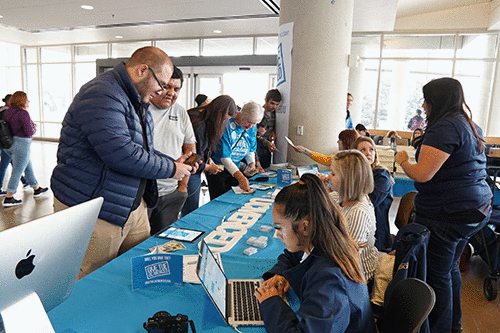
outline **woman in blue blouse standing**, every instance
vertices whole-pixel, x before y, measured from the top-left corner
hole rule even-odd
[[[415,198],[416,222],[426,226],[431,232],[427,255],[427,281],[433,288],[436,294],[436,303],[429,317],[431,332],[462,332],[460,303],[461,277],[457,262],[469,238],[486,224],[491,214],[491,191],[487,183],[485,147],[481,129],[472,122],[470,109],[465,102],[462,86],[459,81],[451,78],[441,78],[429,82],[423,88],[424,101],[423,107],[427,116],[428,124],[420,146],[416,152],[416,164],[408,163],[408,156],[405,151],[399,152],[395,158],[409,177],[415,181],[415,186],[418,192]]]

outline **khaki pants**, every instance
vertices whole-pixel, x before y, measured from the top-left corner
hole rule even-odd
[[[108,262],[150,237],[150,227],[148,217],[146,203],[142,200],[138,208],[132,211],[123,228],[100,219],[97,219],[96,224],[91,237],[77,280],[82,278],[104,265]],[[54,197],[54,212],[63,210],[69,208]]]

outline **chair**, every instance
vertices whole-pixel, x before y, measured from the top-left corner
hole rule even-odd
[[[384,320],[377,321],[377,325],[380,333],[414,333],[418,331],[431,311],[435,303],[435,294],[433,290],[427,283],[415,278],[407,278],[399,282],[394,288],[387,305],[384,316]]]
[[[413,222],[414,216],[414,199],[417,192],[415,191],[411,191],[404,194],[401,198],[398,208],[397,214],[395,220],[395,225],[400,229],[408,223]]]

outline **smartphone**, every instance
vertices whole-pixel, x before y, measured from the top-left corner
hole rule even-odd
[[[201,160],[202,156],[198,154],[192,154],[187,160],[183,163],[191,166],[193,166],[198,162]]]

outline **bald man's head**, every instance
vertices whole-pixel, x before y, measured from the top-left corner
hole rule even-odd
[[[167,54],[159,48],[147,46],[139,49],[134,52],[125,66],[127,71],[140,95],[142,103],[148,103],[152,97],[162,92],[164,86],[166,86],[169,81],[173,71],[173,65]]]

